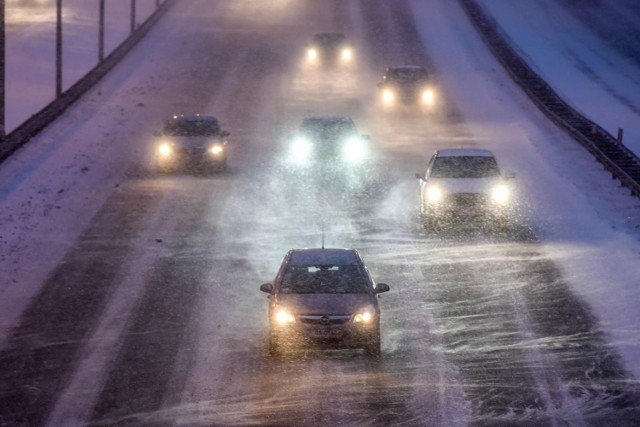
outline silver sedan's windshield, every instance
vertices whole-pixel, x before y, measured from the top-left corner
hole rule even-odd
[[[493,157],[483,156],[458,156],[454,157],[440,157],[436,159],[433,165],[430,176],[434,178],[480,178],[498,176],[499,170],[496,162]]]

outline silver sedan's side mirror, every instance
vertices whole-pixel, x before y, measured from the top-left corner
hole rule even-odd
[[[224,138],[225,138],[231,135],[230,132],[226,131],[222,131],[220,134],[221,137]]]
[[[416,178],[421,180],[424,179],[424,175],[418,172],[416,172],[415,175]]]
[[[515,172],[509,171],[504,174],[504,178],[507,180],[511,180],[516,178],[516,176]]]
[[[265,283],[260,286],[260,291],[271,294],[273,291],[273,284],[269,283]]]

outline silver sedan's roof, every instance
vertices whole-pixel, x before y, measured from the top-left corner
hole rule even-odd
[[[485,157],[494,157],[493,153],[489,150],[485,149],[477,149],[460,148],[456,149],[443,149],[436,152],[437,157],[458,157],[462,156]]]
[[[356,249],[336,248],[308,248],[306,249],[292,249],[290,252],[291,256],[290,257],[289,263],[293,265],[311,265],[315,264],[328,265],[346,265],[358,263],[358,257]]]
[[[403,65],[399,66],[393,66],[389,67],[389,70],[398,70],[417,71],[422,71],[422,70],[426,71],[426,70],[423,66],[415,65]]]
[[[216,122],[218,121],[215,117],[208,115],[192,114],[194,115],[175,115],[170,118],[170,120],[191,121]]]

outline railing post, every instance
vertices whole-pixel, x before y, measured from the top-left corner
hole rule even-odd
[[[5,114],[5,0],[0,0],[0,143],[3,143],[6,139]]]
[[[57,12],[56,13],[56,99],[62,94],[62,0],[57,0],[56,3]]]
[[[132,35],[135,31],[136,11],[136,0],[131,0],[131,18],[130,31]]]
[[[105,0],[99,0],[99,46],[98,50],[99,62],[100,64],[104,59],[104,50],[105,16]]]
[[[618,128],[617,140],[618,144],[621,144],[623,140],[623,128]]]

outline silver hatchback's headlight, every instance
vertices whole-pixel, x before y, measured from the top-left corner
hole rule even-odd
[[[435,185],[432,185],[427,187],[426,192],[426,196],[427,202],[431,203],[432,204],[436,204],[442,201],[444,195],[443,190],[439,187]]]
[[[215,144],[210,147],[209,152],[214,155],[217,156],[222,154],[224,150],[224,148],[222,145],[218,144]]]

